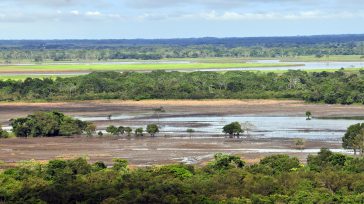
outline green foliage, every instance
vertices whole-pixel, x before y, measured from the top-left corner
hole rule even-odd
[[[132,128],[128,127],[125,127],[124,129],[128,136],[130,136],[132,131],[133,131]]]
[[[111,125],[106,128],[106,132],[108,132],[110,134],[115,135],[119,135],[120,133],[119,134],[119,129],[115,126],[113,125]]]
[[[232,168],[243,168],[245,164],[245,162],[240,159],[240,157],[232,155],[218,153],[214,155],[214,158],[215,160],[209,164],[209,167],[216,170],[224,170]]]
[[[339,169],[343,168],[346,162],[350,158],[342,154],[336,153],[334,153],[327,149],[323,148],[322,148],[318,154],[317,156],[311,155],[308,156],[307,160],[307,164],[310,169],[314,171],[321,171],[326,168],[334,168]]]
[[[305,113],[307,118],[305,119],[307,120],[311,120],[312,113],[310,111],[306,111],[306,113]]]
[[[90,122],[86,122],[85,133],[86,131],[87,136],[92,136],[96,131],[96,125]]]
[[[86,122],[66,116],[59,112],[54,111],[50,112],[37,112],[24,118],[13,119],[10,121],[13,128],[14,134],[18,137],[39,137],[46,136],[44,137],[61,136],[69,136],[78,134],[82,134],[84,131],[91,132],[95,127],[92,123]]]
[[[144,129],[142,128],[139,128],[135,129],[135,136],[143,136]]]
[[[343,143],[342,144],[343,148],[349,149],[353,149],[355,154],[359,149],[362,154],[364,151],[364,123],[359,123],[357,124],[349,126],[343,138],[342,139]]]
[[[0,126],[0,138],[8,138],[9,137],[9,133],[5,130],[2,129],[1,124]]]
[[[124,159],[115,158],[117,159],[113,159],[114,165],[113,164],[113,169],[117,170],[118,171],[127,171],[128,161]]]
[[[287,155],[272,155],[274,156],[270,156],[266,157],[260,161],[259,165],[263,165],[270,168],[272,173],[275,174],[279,173],[292,171],[294,169],[300,168],[300,164],[299,160],[295,157],[290,157]]]
[[[364,177],[364,159],[345,156],[345,161],[342,160],[342,156],[324,149],[316,156],[316,161],[325,166],[319,172],[310,168],[305,168],[299,172],[290,170],[297,167],[297,159],[284,155],[275,155],[262,159],[260,163],[252,166],[245,166],[243,161],[238,157],[232,155],[220,154],[215,155],[215,160],[207,166],[202,168],[195,166],[179,164],[129,169],[127,161],[123,159],[114,159],[114,164],[112,168],[107,168],[103,162],[97,162],[89,165],[85,159],[65,160],[53,160],[46,164],[32,163],[0,172],[0,202],[9,203],[229,203],[233,204],[242,203],[307,203],[311,204],[320,203],[364,203],[364,187],[363,183]],[[258,167],[270,169],[270,173],[258,171]]]
[[[239,134],[244,132],[241,127],[241,124],[238,122],[233,122],[229,124],[224,126],[223,129],[223,133],[228,134],[231,136],[236,135],[238,136]]]
[[[152,99],[213,99],[217,98],[240,99],[257,99],[278,98],[301,99],[311,102],[322,102],[331,104],[338,103],[343,104],[364,103],[364,74],[338,71],[332,73],[326,72],[317,72],[309,73],[304,71],[292,70],[281,74],[260,72],[227,71],[223,73],[217,72],[190,72],[192,73],[155,71],[148,73],[126,72],[122,73],[112,72],[97,72],[82,76],[66,78],[58,78],[54,80],[48,79],[35,79],[29,78],[23,81],[0,80],[0,101],[29,100],[71,100],[114,99],[129,99],[133,100]]]
[[[154,124],[150,124],[146,126],[148,127],[147,128],[146,130],[150,135],[154,137],[156,133],[160,132],[159,131],[159,129],[158,125]]]

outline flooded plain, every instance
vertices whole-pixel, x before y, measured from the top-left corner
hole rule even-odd
[[[252,163],[267,155],[284,153],[297,157],[304,162],[308,154],[314,154],[322,147],[329,148],[334,151],[352,155],[351,150],[344,150],[341,146],[341,138],[349,125],[364,121],[358,120],[334,119],[339,118],[364,116],[364,105],[340,105],[308,104],[301,101],[281,100],[166,100],[126,101],[114,100],[112,101],[91,101],[47,103],[0,103],[0,124],[4,127],[9,127],[9,119],[19,117],[23,117],[36,111],[45,111],[56,110],[83,120],[94,121],[99,130],[105,130],[108,125],[139,127],[145,128],[147,124],[155,123],[161,126],[161,132],[155,137],[151,137],[147,134],[142,137],[113,136],[106,134],[101,137],[89,137],[83,136],[47,138],[13,138],[0,140],[0,160],[5,162],[5,166],[16,162],[33,159],[42,161],[57,158],[87,157],[92,161],[104,161],[110,165],[113,158],[124,158],[129,160],[132,165],[140,166],[181,162],[185,163],[202,164],[212,159],[215,153],[221,152],[239,155],[247,162]],[[233,121],[237,121],[244,124],[249,123],[249,130],[238,138],[230,138],[222,133],[222,126]],[[304,138],[305,142],[304,149],[296,149],[294,138]],[[309,109],[315,118],[306,121],[305,113]],[[188,127],[197,131],[190,135],[185,131]],[[154,111],[162,106],[166,112],[158,113]]]
[[[160,128],[160,135],[180,135],[187,134],[186,130],[190,128],[195,129],[195,134],[191,137],[215,136],[219,135],[223,137],[222,128],[225,125],[236,121],[241,123],[244,129],[246,126],[245,134],[240,135],[243,137],[266,138],[286,138],[284,139],[301,138],[315,140],[337,141],[341,139],[348,126],[361,122],[361,120],[335,119],[316,119],[308,120],[304,117],[296,117],[292,116],[286,117],[256,116],[237,115],[209,116],[165,116],[152,115],[149,117],[145,114],[142,115],[135,116],[127,115],[117,115],[113,116],[109,119],[108,117],[97,117],[93,116],[83,117],[78,116],[79,119],[89,121],[109,121],[109,123],[131,126],[131,127],[136,128],[143,124],[148,124],[152,123],[159,124]]]

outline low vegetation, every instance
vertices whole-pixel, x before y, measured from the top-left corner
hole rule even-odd
[[[53,160],[46,164],[42,163],[25,163],[0,173],[0,202],[9,203],[252,203],[256,204],[265,203],[362,203],[364,199],[363,189],[364,169],[364,159],[347,156],[323,149],[317,155],[309,155],[307,165],[303,165],[296,158],[285,155],[275,155],[264,158],[258,163],[253,165],[248,165],[237,156],[221,154],[215,154],[215,160],[202,167],[180,164],[139,168],[129,168],[126,160],[120,159],[114,159],[113,167],[109,168],[101,161],[89,165],[85,159],[66,160]]]
[[[16,81],[12,80],[0,81],[0,101],[37,100],[81,100],[104,99],[130,99],[134,100],[151,99],[215,99],[219,98],[240,99],[265,99],[272,98],[301,99],[311,102],[323,102],[329,104],[336,104],[334,103],[346,104],[359,103],[364,104],[364,72],[356,73],[348,73],[341,70],[332,73],[326,72],[316,72],[310,73],[303,71],[289,71],[282,74],[254,72],[249,72],[231,71],[223,73],[213,72],[195,72],[189,73],[156,71],[149,73],[132,73],[100,72],[92,73],[88,75],[68,78],[57,78],[56,80],[46,79],[36,79],[28,78],[23,81]]]

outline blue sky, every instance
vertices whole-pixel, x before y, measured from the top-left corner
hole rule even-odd
[[[126,38],[174,38],[197,37],[236,37],[259,36],[287,36],[304,35],[364,33],[364,0],[0,0],[0,39],[95,39]]]

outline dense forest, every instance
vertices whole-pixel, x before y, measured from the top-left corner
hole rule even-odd
[[[292,70],[281,74],[274,73],[230,71],[224,73],[218,72],[190,72],[192,73],[155,71],[148,73],[127,72],[123,73],[113,72],[96,72],[86,75],[67,78],[48,79],[28,78],[24,81],[6,80],[0,81],[0,101],[33,100],[82,100],[105,99],[129,99],[133,100],[154,99],[218,99],[222,98],[233,99],[267,99],[272,98],[301,99],[311,102],[322,102],[330,104],[340,103],[341,104],[364,103],[364,71],[355,73],[339,70],[335,72],[309,72]]]
[[[205,38],[145,40],[147,39],[123,40],[18,40],[0,41],[0,60],[4,63],[9,63],[18,62],[24,60],[40,63],[46,61],[59,61],[98,60],[102,61],[109,60],[132,59],[154,60],[165,58],[192,58],[215,57],[289,57],[313,55],[320,57],[327,55],[364,55],[364,35],[329,35],[327,36],[308,36],[286,37],[265,37],[243,38]]]
[[[331,152],[323,148],[318,154],[308,156],[306,165],[301,164],[297,158],[281,155],[275,155],[264,158],[257,164],[248,165],[237,156],[217,153],[213,161],[202,167],[180,164],[139,168],[129,168],[126,160],[120,159],[114,159],[114,164],[109,169],[102,161],[89,165],[85,159],[65,160],[53,160],[48,163],[25,162],[17,167],[5,170],[0,173],[0,202],[9,203],[99,203],[111,204],[118,203],[212,203],[250,203],[257,204],[288,203],[303,203],[307,204],[322,203],[364,203],[364,159],[359,157],[353,157]]]

